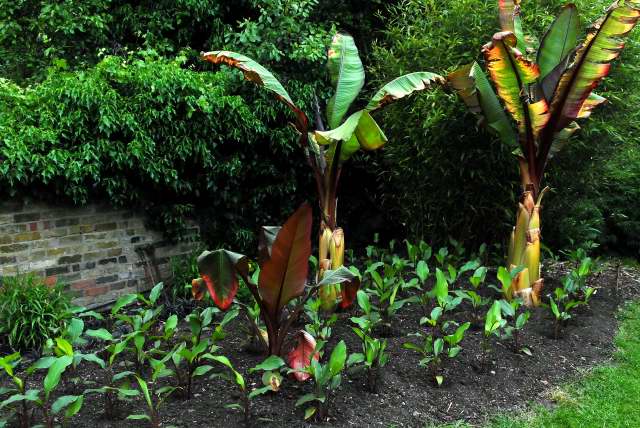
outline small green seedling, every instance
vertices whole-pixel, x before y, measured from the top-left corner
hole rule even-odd
[[[236,385],[240,393],[241,402],[227,404],[225,407],[242,411],[244,424],[248,426],[251,418],[251,400],[256,397],[266,393],[279,391],[283,378],[279,372],[286,364],[279,356],[270,356],[260,364],[250,369],[249,373],[260,371],[263,372],[262,378],[263,386],[250,391],[244,376],[234,368],[229,359],[225,356],[208,354],[203,357],[224,366],[227,370],[215,373],[210,377],[221,377]]]
[[[347,348],[345,343],[342,339],[334,348],[327,363],[323,364],[314,358],[311,359],[311,365],[301,370],[309,375],[314,384],[314,391],[304,395],[297,400],[296,407],[311,404],[313,405],[306,407],[304,416],[305,420],[315,416],[317,421],[322,421],[326,419],[331,398],[332,393],[340,386],[342,378],[341,374],[345,366],[347,355]],[[315,352],[320,352],[317,348]]]

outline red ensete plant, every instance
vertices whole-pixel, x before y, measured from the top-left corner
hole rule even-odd
[[[224,311],[230,307],[239,287],[239,278],[242,279],[260,307],[260,315],[266,327],[269,355],[281,355],[289,330],[302,311],[306,302],[322,286],[327,283],[343,283],[343,299],[353,299],[360,283],[359,278],[344,266],[327,274],[324,280],[312,286],[307,287],[311,242],[312,210],[309,204],[305,203],[288,219],[282,227],[264,227],[260,235],[259,252],[259,262],[260,270],[257,283],[249,277],[249,260],[247,256],[223,249],[212,251],[204,251],[198,258],[198,264],[201,277],[193,281],[193,294],[196,299],[203,299],[206,287],[215,304]],[[288,306],[294,299],[298,299],[293,307]]]

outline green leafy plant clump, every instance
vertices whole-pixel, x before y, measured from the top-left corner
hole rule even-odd
[[[6,276],[2,278],[2,284],[0,288],[0,335],[6,338],[7,344],[16,351],[39,350],[48,339],[56,337],[63,331],[72,314],[71,296],[65,292],[62,283],[51,286],[45,284],[42,279],[32,274],[25,274],[12,277]]]

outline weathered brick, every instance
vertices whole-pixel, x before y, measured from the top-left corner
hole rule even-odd
[[[37,240],[41,238],[41,236],[39,232],[26,232],[17,235],[14,237],[14,241],[17,242],[23,242]]]
[[[117,229],[117,223],[113,222],[109,223],[107,223],[99,224],[95,226],[95,230],[96,232],[109,231]]]
[[[69,273],[71,274],[61,275],[58,277],[59,281],[68,284],[81,279],[81,277],[80,273]]]
[[[94,269],[96,266],[96,262],[89,262],[85,263],[85,269]]]
[[[136,236],[131,238],[131,243],[139,243],[141,241],[141,237],[140,236]]]
[[[120,290],[126,287],[127,285],[127,281],[119,281],[121,282],[117,282],[110,285],[110,289],[113,290]]]
[[[29,230],[32,231],[37,231],[38,229],[38,223],[34,222],[29,224]]]
[[[10,264],[18,262],[15,256],[9,256],[7,257],[0,257],[0,265]]]
[[[40,220],[41,214],[38,212],[34,213],[29,213],[15,214],[14,217],[14,222],[17,223],[23,223],[35,221]]]
[[[108,258],[100,260],[98,262],[99,265],[106,265],[112,263],[117,263],[117,258],[113,257],[114,258]]]
[[[126,263],[127,261],[127,257],[125,256],[121,256],[119,257],[118,258],[118,263]]]
[[[27,244],[11,244],[13,245],[8,245],[0,246],[0,253],[13,253],[23,251],[29,248]]]
[[[95,244],[96,248],[101,249],[105,249],[112,248],[118,245],[118,242],[116,241],[110,241],[106,242],[99,242]]]
[[[65,253],[67,249],[63,248],[52,248],[48,250],[47,251],[47,255],[51,257],[52,256],[57,256]]]
[[[13,238],[11,236],[7,235],[1,235],[0,238],[0,245],[10,244],[13,242]]]
[[[91,252],[89,253],[85,253],[83,256],[83,260],[86,261],[91,261],[96,259],[100,257],[102,253],[98,252]]]
[[[83,295],[86,296],[97,296],[105,293],[109,291],[109,287],[107,286],[103,286],[97,287],[99,286],[93,286],[95,287],[88,288],[83,291]]]
[[[62,265],[65,264],[77,263],[81,261],[82,259],[82,255],[80,254],[75,254],[77,255],[60,257],[58,260],[58,264]]]
[[[119,278],[119,276],[117,275],[110,275],[106,276],[100,277],[95,280],[96,282],[96,284],[105,284],[117,281]]]
[[[61,238],[60,241],[61,244],[71,244],[83,242],[82,241],[83,238],[82,235],[73,235],[71,236],[66,236]]]
[[[58,281],[58,279],[56,275],[52,275],[54,276],[47,276],[44,280],[44,284],[50,287],[51,287],[55,286]]]
[[[14,234],[22,232],[26,230],[26,225],[22,224],[23,225],[10,224],[12,225],[8,225],[2,226],[0,228],[0,235],[7,235]]]
[[[96,282],[95,279],[84,279],[86,280],[81,280],[75,281],[71,283],[71,288],[75,290],[82,290],[91,288],[96,286]]]
[[[115,248],[117,249],[112,249],[108,251],[107,252],[107,256],[112,257],[119,256],[122,254],[123,250],[122,248]]]
[[[80,221],[79,218],[63,218],[65,219],[60,219],[55,221],[55,227],[62,227],[69,226],[78,225]]]
[[[72,266],[72,271],[75,272],[79,272],[81,268],[79,264],[75,264],[73,265]]]
[[[69,271],[69,267],[67,266],[60,266],[56,267],[48,268],[45,270],[46,276],[48,276],[62,274],[70,272]]]
[[[89,233],[94,231],[94,225],[92,224],[84,224],[80,225],[80,232],[83,233]]]

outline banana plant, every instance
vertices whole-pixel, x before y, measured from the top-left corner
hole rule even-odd
[[[345,242],[344,232],[337,224],[337,197],[339,180],[344,163],[359,150],[372,151],[385,145],[387,138],[372,116],[378,110],[395,101],[406,97],[417,91],[425,90],[446,82],[441,76],[428,72],[414,72],[399,77],[383,86],[363,108],[355,109],[350,108],[363,88],[365,80],[364,68],[352,37],[338,32],[333,38],[327,56],[327,66],[330,80],[335,89],[333,96],[327,101],[324,118],[316,102],[314,130],[304,110],[297,106],[283,86],[271,72],[253,60],[241,54],[228,51],[214,51],[201,54],[203,59],[215,64],[223,64],[240,69],[246,79],[272,92],[276,98],[288,106],[295,115],[294,127],[298,134],[299,144],[314,175],[322,216],[319,229],[319,265],[318,278],[322,279],[325,272],[337,269],[344,264]],[[340,297],[340,285],[330,284],[319,290],[324,310],[330,311],[334,309]],[[342,301],[341,306],[346,307],[352,302]]]
[[[624,40],[636,25],[640,16],[640,0],[620,0],[613,3],[602,17],[590,27],[584,39],[579,42],[580,18],[575,4],[566,4],[541,40],[535,59],[529,57],[530,48],[522,30],[519,0],[499,0],[501,30],[482,48],[490,81],[478,63],[463,66],[448,76],[449,85],[454,88],[471,111],[480,117],[482,123],[498,136],[502,142],[512,149],[519,164],[523,193],[517,210],[516,223],[511,234],[506,265],[511,270],[519,265],[524,267],[505,294],[507,298],[521,297],[528,306],[539,305],[543,282],[540,271],[540,214],[542,198],[546,190],[542,185],[545,169],[550,158],[567,143],[572,135],[580,128],[576,121],[590,116],[594,108],[606,100],[593,92],[610,70],[612,61],[619,56],[624,46]]]

